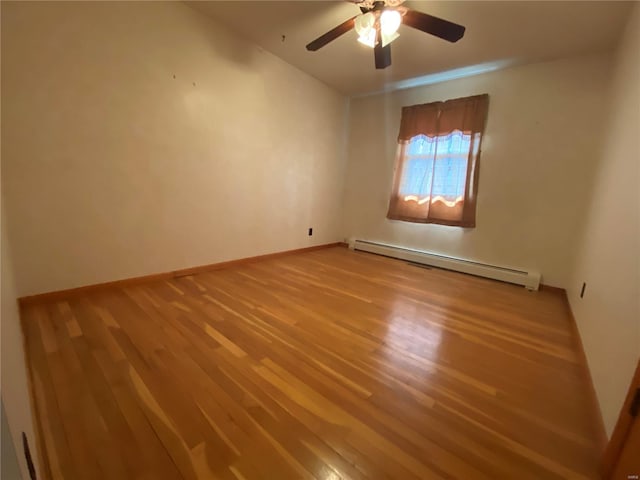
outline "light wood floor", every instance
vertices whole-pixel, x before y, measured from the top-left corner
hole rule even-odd
[[[93,293],[67,301],[24,308],[23,319],[41,434],[45,443],[47,468],[52,479],[303,479],[500,479],[595,478],[596,454],[588,391],[571,333],[568,314],[562,297],[556,292],[527,292],[524,288],[450,272],[412,266],[407,263],[337,247],[136,287]]]

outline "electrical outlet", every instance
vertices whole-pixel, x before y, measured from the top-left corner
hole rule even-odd
[[[583,282],[580,294],[580,298],[583,298],[584,296],[585,291],[586,287],[586,282]]]
[[[308,230],[308,236],[312,236],[313,234],[313,229],[310,227]]]

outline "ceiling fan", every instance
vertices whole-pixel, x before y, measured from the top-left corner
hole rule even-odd
[[[374,49],[375,65],[377,69],[383,69],[391,65],[391,54],[390,43],[399,36],[397,32],[399,26],[403,24],[451,42],[455,42],[464,36],[465,27],[436,17],[401,6],[404,0],[356,0],[352,2],[359,6],[362,13],[349,19],[306,45],[307,50],[314,52],[354,28],[359,36],[358,41]]]

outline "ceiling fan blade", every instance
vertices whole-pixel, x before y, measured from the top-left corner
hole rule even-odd
[[[450,42],[455,42],[462,38],[465,31],[465,27],[418,11],[408,9],[403,18],[403,24],[441,38]]]
[[[375,65],[376,69],[382,69],[386,68],[391,65],[391,45],[389,44],[383,47],[380,41],[378,41],[374,48]]]
[[[315,51],[317,50],[354,28],[354,20],[357,16],[354,16],[331,30],[322,35],[313,41],[306,45],[306,49],[310,51]]]

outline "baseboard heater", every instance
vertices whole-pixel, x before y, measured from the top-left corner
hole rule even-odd
[[[432,253],[370,241],[360,240],[349,240],[349,248],[354,250],[363,251],[404,260],[411,262],[493,279],[514,284],[522,285],[529,290],[538,290],[540,283],[540,273],[523,271],[515,269],[481,263]]]

